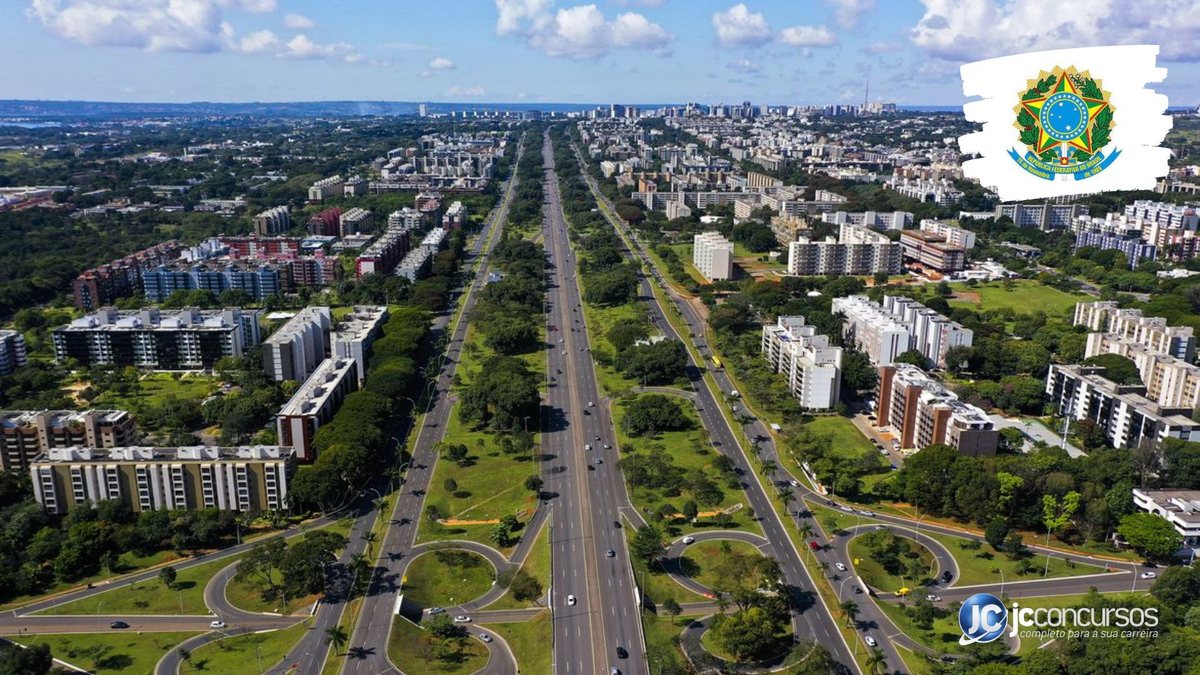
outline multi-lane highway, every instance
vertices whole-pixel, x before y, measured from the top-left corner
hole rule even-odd
[[[628,503],[614,442],[615,435],[608,409],[600,397],[584,320],[575,257],[570,249],[555,171],[552,148],[548,133],[544,138],[545,197],[543,231],[550,271],[547,298],[548,346],[547,395],[543,412],[542,449],[547,458],[545,491],[552,496],[553,514],[551,535],[553,644],[556,675],[582,675],[586,673],[648,673],[638,606],[621,518],[621,508]]]
[[[472,260],[477,263],[461,311],[453,325],[449,325],[449,315],[434,326],[435,334],[450,330],[450,339],[430,395],[431,404],[426,411],[411,447],[411,457],[403,486],[396,496],[388,528],[382,542],[369,589],[363,602],[348,648],[351,655],[342,671],[351,675],[372,675],[396,670],[387,657],[387,647],[395,603],[404,571],[411,559],[411,551],[415,544],[419,517],[423,510],[425,495],[438,457],[435,446],[443,437],[452,410],[451,383],[465,339],[468,317],[486,277],[491,250],[499,238],[516,183],[515,176],[506,188],[500,204],[494,211],[477,238],[472,251]],[[519,146],[514,161],[514,168],[519,162],[524,146]]]

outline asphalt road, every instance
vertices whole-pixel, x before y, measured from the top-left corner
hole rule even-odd
[[[702,377],[703,364],[697,364],[689,352],[688,375],[696,392],[697,410],[717,449],[730,458],[741,476],[748,502],[758,516],[767,539],[775,544],[775,554],[787,583],[791,587],[796,611],[793,616],[793,628],[798,638],[817,642],[824,646],[838,663],[848,670],[858,671],[849,646],[839,631],[832,611],[816,591],[814,583],[800,559],[800,553],[793,545],[767,493],[767,487],[759,477],[732,429],[718,407],[718,395]],[[691,328],[687,339],[703,350],[707,350],[702,321],[690,303],[674,294],[640,244],[620,221],[611,217],[613,207],[586,172],[584,177],[597,200],[609,208],[601,211],[613,226],[636,245],[635,252],[670,298]],[[666,319],[663,309],[652,292],[649,279],[639,272],[641,290],[651,309],[651,318],[668,338],[684,339]],[[899,656],[887,641],[883,641],[889,669],[901,668]],[[713,371],[714,378],[723,393],[734,388],[723,371]],[[757,422],[745,428],[749,436],[768,436],[766,428]]]
[[[619,511],[628,502],[615,448],[604,449],[604,444],[614,446],[615,435],[607,405],[602,401],[593,366],[573,253],[570,249],[554,166],[553,154],[548,134],[542,140],[545,172],[543,233],[551,272],[547,297],[548,346],[547,395],[542,416],[542,450],[546,458],[544,490],[551,496],[554,512],[551,534],[552,576],[551,597],[555,675],[607,673],[615,666],[623,673],[648,674],[636,592]],[[628,656],[619,657],[618,647]]]
[[[411,449],[411,458],[403,487],[396,495],[388,528],[381,544],[369,589],[365,597],[348,646],[349,654],[342,672],[348,675],[370,675],[399,672],[386,655],[394,609],[404,571],[411,559],[419,520],[423,516],[424,500],[437,458],[435,446],[443,438],[452,407],[451,382],[463,345],[469,316],[486,278],[490,253],[501,232],[516,181],[514,177],[507,187],[501,202],[476,239],[471,259],[478,261],[459,319],[450,329],[451,337],[433,388],[431,405],[427,410]],[[505,657],[499,650],[500,640],[488,645],[493,657],[485,670],[489,672],[505,672],[500,664]],[[447,315],[434,330],[446,330],[449,319]],[[513,165],[519,162],[524,147],[519,146]]]

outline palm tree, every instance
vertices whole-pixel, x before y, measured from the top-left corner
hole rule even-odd
[[[808,521],[800,522],[799,531],[803,541],[813,536],[814,532],[812,525]],[[809,545],[808,548],[811,557],[813,553],[813,549]]]
[[[870,650],[866,657],[866,662],[867,670],[874,675],[886,671],[886,656],[883,651],[876,647]]]
[[[345,629],[338,625],[327,628],[325,632],[326,636],[326,642],[334,646],[335,655],[340,655],[341,649],[348,641],[348,636]]]
[[[790,503],[795,500],[795,495],[793,491],[790,487],[785,487],[780,490],[779,495],[780,500],[782,501],[785,508],[786,513],[790,504]]]
[[[389,501],[381,498],[374,501],[374,505],[381,518],[390,505]]]
[[[845,616],[847,620],[847,627],[851,627],[859,611],[859,606],[852,600],[847,600],[840,603],[839,608]]]
[[[777,463],[774,460],[768,459],[762,462],[760,469],[760,473],[765,477],[770,477],[777,471],[778,467]]]
[[[377,534],[373,531],[369,531],[361,535],[361,539],[367,543],[368,556],[373,556],[373,551],[374,545],[378,540]]]

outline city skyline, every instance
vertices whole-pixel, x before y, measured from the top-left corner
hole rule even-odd
[[[1105,44],[1164,43],[1159,62],[1168,68],[1168,79],[1157,87],[1176,106],[1195,106],[1200,54],[1200,23],[1188,13],[1187,2],[1145,2],[1130,10],[1093,2],[1082,15],[1070,2],[1043,9],[1023,2],[931,0],[878,3],[873,0],[815,0],[805,3],[654,0],[602,0],[593,4],[563,0],[474,0],[469,3],[328,6],[309,0],[208,0],[125,2],[118,0],[29,0],[1,11],[0,34],[20,68],[0,73],[0,87],[13,99],[191,102],[374,100],[473,103],[734,102],[801,105],[887,101],[904,106],[956,105],[964,101],[957,67],[963,62],[1022,51]]]

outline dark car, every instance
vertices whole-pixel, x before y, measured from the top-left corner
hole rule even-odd
[[[953,576],[951,572],[947,570],[948,571],[944,571],[941,577],[943,583],[949,582]]]
[[[628,653],[625,647],[617,646],[616,651],[618,658],[624,659],[628,657]]]
[[[124,629],[129,628],[129,624],[123,621],[117,621],[110,623],[110,629]]]
[[[620,529],[621,528],[621,524],[619,520],[614,520],[613,523],[614,528]]]

